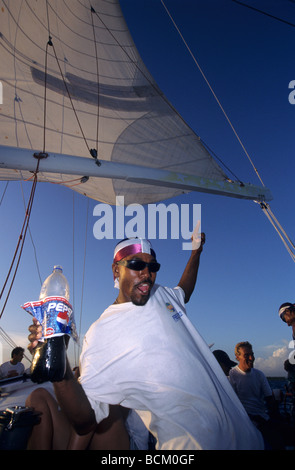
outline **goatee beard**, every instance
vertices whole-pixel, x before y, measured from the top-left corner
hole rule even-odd
[[[131,296],[131,301],[134,305],[138,306],[142,306],[146,304],[150,296],[150,293],[147,295],[142,296],[138,299],[134,297],[136,296]]]

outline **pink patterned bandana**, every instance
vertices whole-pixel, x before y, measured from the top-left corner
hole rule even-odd
[[[139,253],[145,253],[150,254],[156,258],[155,252],[152,248],[151,244],[148,240],[139,238],[128,239],[124,240],[116,245],[114,252],[114,256],[113,263],[117,262],[128,256]]]

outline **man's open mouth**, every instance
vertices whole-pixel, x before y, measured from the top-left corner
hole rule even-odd
[[[144,282],[142,283],[141,283],[136,286],[137,288],[141,293],[141,294],[146,295],[150,292],[151,286],[152,285],[148,282]]]

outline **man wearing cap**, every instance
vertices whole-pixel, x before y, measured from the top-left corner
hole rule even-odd
[[[232,368],[233,367],[237,365],[237,363],[231,360],[226,352],[222,350],[214,350],[213,353],[219,364],[227,377],[229,376],[229,373]]]
[[[281,305],[279,309],[279,315],[280,317],[287,325],[292,327],[292,332],[293,340],[295,340],[295,305],[289,302],[286,302]]]
[[[205,239],[202,233],[193,249],[177,287],[169,288],[156,284],[156,274],[160,268],[156,255],[148,241],[143,239],[131,239],[120,242],[115,249],[113,261],[113,275],[119,291],[117,298],[90,328],[85,337],[80,362],[80,385],[72,379],[69,373],[63,381],[54,384],[59,403],[78,433],[84,434],[94,429],[109,413],[109,405],[119,405],[135,410],[157,441],[156,448],[160,450],[263,449],[262,437],[252,424],[240,402],[207,345],[186,316],[185,305],[193,292],[196,281],[200,257]]]

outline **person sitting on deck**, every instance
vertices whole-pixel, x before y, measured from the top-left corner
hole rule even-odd
[[[11,355],[11,360],[3,363],[0,367],[0,379],[13,377],[18,376],[24,374],[25,368],[23,364],[21,362],[24,356],[24,348],[20,347],[17,347],[12,350]]]

